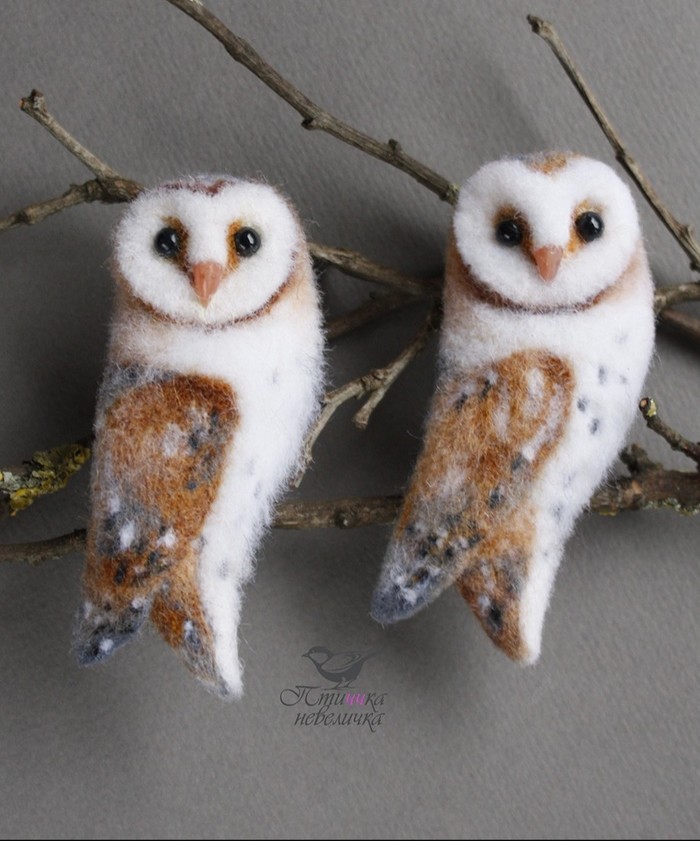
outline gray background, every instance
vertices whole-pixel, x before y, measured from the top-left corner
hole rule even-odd
[[[158,637],[149,632],[104,667],[81,672],[69,655],[71,621],[79,601],[80,556],[34,568],[7,564],[0,569],[0,834],[4,837],[390,837],[682,837],[698,831],[699,521],[662,511],[608,518],[585,516],[569,545],[547,621],[541,664],[523,671],[496,651],[453,591],[413,620],[384,631],[368,617],[368,602],[389,531],[385,528],[269,534],[261,551],[256,579],[248,588],[241,631],[247,693],[240,703],[225,704],[203,692]],[[457,182],[502,154],[552,147],[573,148],[611,162],[611,152],[544,43],[531,34],[524,17],[529,10],[553,19],[638,160],[682,220],[699,223],[700,3],[638,2],[229,2],[211,0],[213,9],[304,91],[342,117],[379,138],[398,137],[408,150]],[[193,170],[264,174],[292,195],[314,240],[362,250],[376,260],[416,273],[439,269],[450,209],[405,176],[323,135],[301,131],[298,116],[228,57],[203,29],[164,2],[4,1],[0,6],[1,216],[90,176],[45,132],[17,109],[17,100],[36,85],[62,123],[115,168],[147,183]],[[109,234],[120,209],[97,206],[73,209],[32,229],[14,230],[0,237],[0,465],[17,463],[37,449],[76,439],[90,430],[110,311]],[[350,422],[352,406],[340,412],[318,444],[316,463],[297,495],[315,498],[397,491],[411,470],[433,377],[434,344],[401,378],[362,434]],[[319,680],[303,653],[314,644],[337,650],[382,648],[361,674],[360,689],[388,693],[380,729],[294,727],[295,710],[279,703],[282,689]],[[698,438],[698,351],[662,335],[648,386],[673,424]],[[337,341],[328,355],[335,384],[392,358],[421,320],[419,309]],[[60,534],[86,522],[86,473],[64,491],[1,526],[4,543]],[[653,269],[660,283],[689,280],[686,258],[645,206],[642,212]],[[363,301],[371,287],[330,272],[323,281],[329,312]],[[683,464],[638,423],[632,435],[668,464]]]

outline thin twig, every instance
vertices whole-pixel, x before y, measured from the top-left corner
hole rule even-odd
[[[358,398],[367,391],[363,382],[364,377],[360,377],[345,384],[327,393],[323,398],[321,404],[321,410],[313,427],[305,440],[299,470],[292,483],[292,487],[299,487],[305,473],[312,461],[313,455],[313,448],[318,438],[329,422],[339,407],[352,398]]]
[[[21,110],[36,120],[45,128],[72,154],[91,171],[100,181],[120,179],[120,175],[86,148],[53,118],[46,108],[44,95],[34,88],[29,96],[21,99],[20,104]]]
[[[673,309],[665,309],[659,315],[659,321],[662,326],[667,327],[689,339],[700,344],[700,319]]]
[[[130,201],[140,192],[140,187],[134,182],[127,179],[117,178],[108,180],[100,180],[94,179],[79,185],[71,185],[69,189],[59,197],[54,198],[32,204],[6,217],[0,219],[0,232],[22,225],[33,225],[61,211],[80,204],[93,202],[114,203]]]
[[[323,400],[320,414],[304,445],[300,469],[292,484],[297,488],[312,460],[314,446],[319,436],[339,408],[353,398],[358,399],[365,395],[370,395],[366,403],[354,416],[353,421],[358,428],[365,429],[368,424],[370,415],[398,377],[411,361],[423,348],[430,334],[436,329],[438,322],[438,306],[436,302],[432,307],[424,324],[397,357],[385,367],[378,368],[350,381],[326,394]]]
[[[393,139],[383,143],[345,123],[317,104],[295,87],[257,53],[252,45],[234,33],[198,0],[167,0],[173,5],[195,20],[219,41],[234,60],[244,66],[302,116],[302,127],[311,130],[320,130],[366,153],[395,167],[413,178],[449,204],[456,204],[458,189],[454,184],[421,162],[405,153],[398,142]]]
[[[700,281],[667,286],[657,287],[654,297],[654,307],[656,314],[670,306],[682,303],[696,301],[700,300]]]
[[[32,542],[0,545],[0,562],[21,562],[36,565],[45,561],[57,560],[71,553],[84,551],[87,534],[83,528],[64,535],[45,540]]]
[[[599,125],[608,141],[614,149],[616,159],[628,173],[657,215],[674,237],[690,259],[692,270],[700,271],[700,245],[693,235],[692,229],[689,225],[680,223],[661,199],[639,166],[629,153],[583,77],[573,61],[560,37],[551,23],[533,15],[528,15],[527,19],[534,33],[541,37],[550,47]]]
[[[437,329],[441,313],[437,301],[431,309],[425,322],[410,342],[396,358],[388,365],[383,368],[376,369],[369,374],[371,381],[367,386],[369,397],[360,410],[354,415],[353,422],[358,428],[365,429],[368,425],[371,414],[399,376],[416,356],[423,350],[430,336]]]
[[[294,502],[284,503],[278,506],[273,523],[274,528],[290,529],[323,528],[334,527],[343,529],[369,525],[386,524],[394,521],[403,498],[399,495],[381,497],[363,497],[313,502]]]
[[[427,294],[439,294],[441,287],[441,278],[422,278],[405,274],[369,260],[357,252],[341,248],[309,242],[309,250],[313,257],[320,262],[330,264],[347,274],[356,278],[390,286],[417,297],[423,297]]]
[[[362,305],[334,317],[327,322],[325,330],[327,339],[331,340],[336,339],[352,331],[365,326],[381,318],[398,309],[416,301],[415,297],[393,292],[372,297]]]
[[[690,441],[671,427],[659,417],[656,403],[651,397],[645,397],[639,402],[639,407],[648,427],[666,441],[673,450],[680,452],[695,462],[700,467],[700,443]]]

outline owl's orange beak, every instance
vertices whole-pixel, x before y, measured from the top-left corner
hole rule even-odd
[[[215,261],[207,261],[193,265],[188,272],[189,279],[202,306],[207,307],[211,299],[219,287],[223,278],[225,271],[225,267]]]
[[[563,255],[563,248],[555,246],[545,246],[531,252],[541,278],[546,282],[552,281],[555,277],[558,271]]]

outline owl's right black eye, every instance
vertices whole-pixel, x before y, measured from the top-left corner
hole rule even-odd
[[[505,219],[496,225],[495,233],[497,241],[504,246],[511,247],[517,246],[521,244],[524,236],[522,226],[514,219]]]
[[[168,258],[174,258],[179,254],[181,247],[180,237],[177,231],[171,227],[165,227],[158,232],[154,241],[154,246],[157,253],[162,256]]]

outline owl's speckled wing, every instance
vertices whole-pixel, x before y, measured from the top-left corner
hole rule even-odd
[[[216,687],[220,682],[216,670],[211,629],[200,599],[197,570],[201,529],[221,482],[225,461],[239,419],[234,395],[228,384],[204,376],[167,374],[133,366],[108,369],[101,391],[93,469],[93,509],[89,528],[85,585],[86,600],[76,638],[79,659],[86,664],[104,659],[132,636],[149,616],[169,644],[181,652],[190,668],[205,682]]]
[[[519,629],[519,601],[535,539],[534,509],[529,495],[542,469],[563,435],[571,405],[575,380],[568,362],[542,350],[520,352],[463,376],[448,372],[442,376],[432,405],[424,445],[396,524],[373,601],[372,616],[384,623],[406,618],[436,598],[447,586],[459,579],[459,588],[493,640],[516,660],[524,656]]]

